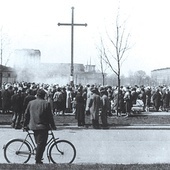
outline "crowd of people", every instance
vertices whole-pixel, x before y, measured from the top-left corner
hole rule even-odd
[[[121,86],[120,88],[116,87],[108,86],[93,85],[87,84],[86,86],[78,85],[73,87],[69,85],[61,86],[57,84],[53,85],[45,84],[41,84],[22,82],[15,83],[4,83],[0,92],[1,98],[1,102],[2,113],[7,113],[12,111],[13,115],[12,122],[12,126],[17,129],[21,128],[22,118],[27,106],[30,101],[36,99],[37,90],[42,88],[45,92],[45,99],[49,104],[53,115],[64,115],[69,112],[74,114],[77,120],[78,126],[85,126],[85,115],[90,116],[92,122],[93,128],[99,128],[99,117],[101,120],[103,127],[108,127],[107,118],[108,116],[112,116],[113,112],[117,114],[117,116],[122,116],[126,117],[132,114],[132,107],[137,105],[137,101],[141,102],[140,104],[144,111],[148,111],[152,107],[156,111],[161,111],[159,110],[168,111],[169,109],[170,94],[168,86],[163,86],[153,87],[145,86]]]
[[[136,85],[132,87],[128,86],[115,87],[107,86],[99,86],[87,84],[86,86],[78,85],[73,87],[69,85],[63,86],[62,87],[57,84],[55,85],[41,84],[23,82],[19,83],[4,83],[0,92],[0,101],[2,113],[5,114],[12,112],[12,117],[11,124],[13,128],[17,129],[32,130],[34,134],[35,144],[36,142],[36,147],[35,164],[42,164],[43,156],[46,146],[48,138],[48,131],[51,129],[56,131],[56,127],[54,119],[54,115],[65,115],[65,113],[70,112],[75,115],[75,119],[77,119],[78,126],[86,126],[85,116],[89,116],[91,119],[93,128],[97,129],[100,128],[99,119],[100,117],[103,128],[108,128],[108,124],[107,120],[108,116],[112,116],[113,112],[118,116],[122,116],[126,117],[132,114],[134,110],[133,108],[138,108],[142,107],[142,111],[148,111],[152,106],[156,112],[161,110],[165,111],[169,110],[170,95],[169,88],[165,86],[153,87],[138,86]]]

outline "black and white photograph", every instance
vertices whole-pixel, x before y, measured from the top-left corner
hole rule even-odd
[[[0,170],[41,170],[88,170],[170,170],[170,164],[170,84],[169,44],[170,34],[170,28],[169,19],[170,13],[168,0],[37,0],[0,0],[0,139]]]

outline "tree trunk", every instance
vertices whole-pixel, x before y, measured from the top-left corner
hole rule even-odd
[[[102,84],[104,87],[105,83],[105,76],[103,72],[102,74]]]
[[[120,75],[118,73],[118,96],[117,101],[118,99],[117,106],[117,117],[119,113],[119,102],[120,98],[119,100],[120,94]]]

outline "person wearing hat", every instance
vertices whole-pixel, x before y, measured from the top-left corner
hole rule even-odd
[[[163,104],[163,111],[164,111],[168,112],[169,108],[170,99],[170,95],[169,88],[165,88],[165,90],[162,96]]]
[[[100,113],[101,117],[101,120],[103,128],[107,128],[108,126],[107,118],[107,114],[109,110],[110,106],[108,105],[110,105],[109,100],[107,94],[107,92],[104,88],[100,90],[101,98],[101,115]]]
[[[25,112],[23,128],[26,129],[28,128],[34,132],[34,136],[36,144],[37,144],[35,160],[36,160],[36,164],[42,164],[43,162],[41,161],[44,153],[48,137],[48,130],[52,129],[56,131],[56,127],[54,122],[53,115],[51,110],[50,103],[44,99],[46,94],[44,90],[43,89],[39,89],[38,91],[37,89],[37,97],[36,99],[29,102]]]
[[[131,101],[131,93],[129,85],[127,88],[126,86],[126,91],[124,95],[125,109],[126,113],[125,117],[128,117],[131,113],[132,102]]]
[[[2,109],[2,113],[4,114],[9,113],[9,111],[11,108],[11,97],[13,94],[12,95],[10,88],[13,87],[8,84],[7,84],[5,85],[4,86],[4,87],[1,91],[1,95]]]
[[[98,89],[94,87],[95,88],[91,88],[91,92],[92,92],[88,100],[87,107],[88,105],[88,109],[90,112],[90,114],[92,122],[93,128],[98,129],[99,127],[99,115],[100,101],[100,97],[98,93]]]
[[[84,126],[85,124],[85,98],[83,96],[83,88],[79,87],[77,91],[77,93],[75,99],[76,106],[75,107],[75,118],[77,119],[78,125],[79,126]]]
[[[36,99],[35,95],[33,94],[33,90],[31,89],[27,89],[26,92],[26,97],[25,95],[23,105],[24,109],[24,112],[27,106],[30,101]]]
[[[161,95],[160,90],[161,89],[157,88],[155,93],[153,94],[152,98],[154,107],[156,110],[156,112],[158,112],[161,105],[162,93]]]
[[[59,86],[56,90],[56,91],[53,96],[53,102],[54,100],[53,104],[54,110],[54,115],[62,114],[61,113],[62,109],[63,95],[63,94],[60,87]]]

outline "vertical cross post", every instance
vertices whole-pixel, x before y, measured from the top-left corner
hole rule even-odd
[[[58,26],[71,26],[71,63],[70,78],[70,85],[73,86],[74,84],[74,60],[73,62],[74,56],[74,26],[87,26],[86,22],[85,24],[78,24],[74,23],[74,7],[70,8],[72,9],[72,16],[71,23],[58,23]]]

